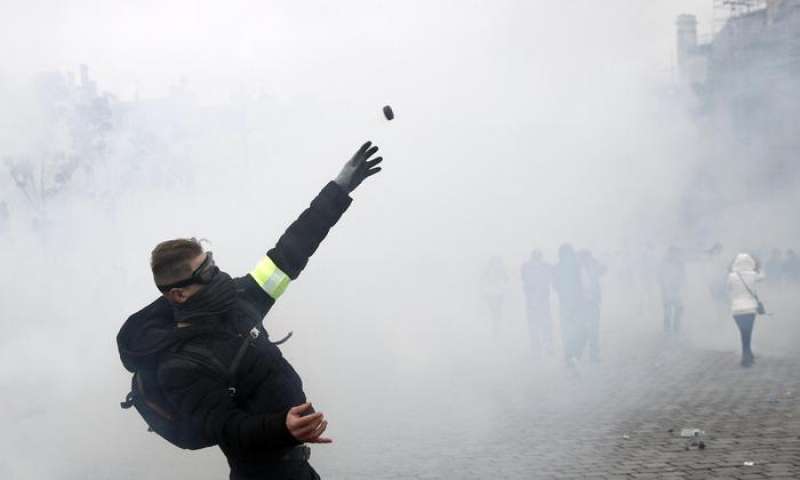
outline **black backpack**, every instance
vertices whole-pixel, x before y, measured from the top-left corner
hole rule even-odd
[[[215,445],[214,441],[206,437],[201,426],[196,425],[192,420],[180,414],[165,397],[157,380],[158,362],[154,367],[139,369],[133,373],[131,390],[120,405],[123,409],[128,409],[133,405],[148,425],[148,431],[154,432],[172,444],[183,449],[195,450]],[[168,368],[172,365],[185,368],[187,361],[195,368],[204,369],[224,380],[231,396],[235,396],[237,392],[233,382],[238,367],[249,345],[258,337],[260,332],[254,327],[244,339],[230,366],[226,367],[214,355],[210,350],[194,345],[185,345],[172,348],[173,353],[160,364],[162,368]]]

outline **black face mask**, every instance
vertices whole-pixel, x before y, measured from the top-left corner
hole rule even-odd
[[[233,280],[227,273],[220,271],[214,277],[212,281],[201,290],[195,294],[182,304],[174,304],[175,320],[178,322],[186,322],[195,321],[205,317],[211,317],[220,315],[232,309],[236,298],[236,288]]]

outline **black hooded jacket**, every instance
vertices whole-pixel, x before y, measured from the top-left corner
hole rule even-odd
[[[131,372],[144,368],[157,368],[159,384],[170,403],[197,428],[222,448],[233,470],[277,459],[284,450],[299,443],[289,434],[285,421],[289,408],[305,402],[301,378],[271,341],[261,322],[275,302],[250,274],[233,279],[237,297],[233,308],[223,314],[205,317],[181,328],[177,328],[172,307],[163,296],[127,319],[116,339],[123,365]],[[350,205],[351,199],[335,182],[330,182],[280,238],[275,247],[266,253],[272,262],[292,280],[296,279],[328,232]],[[196,363],[179,360],[187,348],[198,347],[214,353],[214,357],[224,365],[230,365],[249,331],[255,327],[260,333],[243,357],[232,383],[198,367]],[[232,384],[236,387],[236,395],[232,397],[228,389]]]

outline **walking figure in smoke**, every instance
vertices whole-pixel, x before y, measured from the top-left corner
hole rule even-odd
[[[569,244],[562,244],[559,250],[559,261],[554,270],[554,286],[559,298],[560,323],[565,361],[568,368],[574,369],[576,360],[580,358],[586,342],[586,328],[580,314],[583,300],[580,277],[580,266],[574,248]]]
[[[687,284],[686,263],[692,261],[705,260],[720,253],[723,246],[717,243],[707,250],[694,252],[681,249],[675,246],[669,247],[660,265],[658,276],[658,281],[661,292],[664,311],[663,323],[665,334],[677,335],[680,331],[684,307],[684,294]]]
[[[132,389],[122,407],[135,406],[153,430],[177,446],[192,449],[218,445],[227,458],[233,480],[264,479],[319,479],[309,462],[310,450],[305,444],[332,442],[324,434],[328,424],[322,412],[316,412],[305,396],[300,377],[270,339],[262,320],[292,280],[296,279],[320,244],[351,203],[350,193],[367,178],[379,172],[381,157],[371,159],[379,149],[368,141],[354,155],[334,181],[328,183],[306,209],[248,274],[234,279],[216,266],[211,252],[205,252],[196,239],[179,239],[162,242],[152,251],[151,264],[154,281],[163,295],[128,319],[116,338],[124,367],[134,373]]]
[[[580,270],[580,283],[582,298],[580,313],[582,322],[586,331],[586,340],[588,344],[590,360],[594,362],[599,362],[599,326],[601,314],[602,292],[600,281],[601,277],[606,273],[607,267],[598,261],[587,248],[577,253]]]
[[[9,219],[10,215],[7,203],[3,200],[0,204],[0,235],[4,234],[8,228]]]
[[[784,280],[784,266],[785,264],[782,250],[774,247],[771,251],[770,255],[767,259],[764,266],[764,274],[766,275],[768,283],[777,284]]]
[[[501,258],[497,256],[491,258],[483,272],[481,279],[481,285],[483,297],[488,307],[493,333],[495,337],[499,336],[502,329],[503,317],[503,308],[509,282],[509,277]]]
[[[683,290],[685,289],[686,281],[685,263],[677,247],[670,246],[660,266],[659,273],[659,284],[661,292],[664,311],[664,332],[668,334],[677,334],[680,329],[680,323],[683,311]]]
[[[739,253],[731,264],[727,282],[731,304],[731,311],[740,333],[742,350],[741,363],[742,367],[751,367],[755,359],[751,347],[752,332],[756,315],[765,313],[764,308],[758,297],[756,282],[764,279],[759,263],[754,256],[747,253]]]
[[[783,268],[784,276],[786,281],[793,284],[796,284],[800,282],[800,256],[792,249],[788,249],[786,252],[786,256]]]
[[[531,348],[534,355],[551,354],[553,350],[552,339],[552,323],[550,299],[551,286],[553,279],[553,267],[543,260],[542,252],[538,249],[531,252],[529,260],[521,266],[521,274],[523,289],[526,301],[526,313],[529,331]]]

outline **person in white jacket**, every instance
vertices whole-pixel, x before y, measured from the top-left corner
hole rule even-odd
[[[741,334],[742,351],[741,364],[744,368],[752,366],[754,359],[751,348],[751,339],[754,322],[758,309],[759,302],[756,283],[764,278],[758,260],[753,256],[747,253],[741,253],[736,256],[731,265],[728,277],[727,284],[731,305],[731,311]]]

